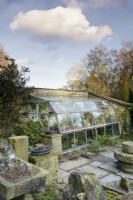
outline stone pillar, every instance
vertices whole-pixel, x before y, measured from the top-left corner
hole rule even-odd
[[[28,137],[26,136],[12,136],[14,137],[9,137],[8,140],[9,142],[12,146],[15,151],[17,157],[23,160],[28,161]]]
[[[58,154],[59,155],[63,154],[62,153],[62,145],[61,134],[55,134],[51,135],[53,147],[53,152]]]
[[[30,156],[29,158],[29,162],[35,165],[40,168],[42,168],[48,171],[47,177],[46,179],[46,183],[47,185],[52,183],[56,183],[58,178],[58,155],[57,155],[53,153],[51,153],[47,154],[38,156]]]
[[[43,139],[42,143],[46,144],[46,145],[51,142],[53,144],[53,148],[52,152],[58,155],[61,155],[62,153],[62,143],[61,134],[52,134],[50,135],[42,135],[43,138],[42,141]]]

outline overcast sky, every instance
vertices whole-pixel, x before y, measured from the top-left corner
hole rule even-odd
[[[18,64],[29,67],[30,69],[30,80],[29,84],[36,87],[55,88],[63,87],[66,83],[66,74],[71,67],[85,57],[89,50],[99,44],[102,44],[109,48],[115,48],[119,49],[123,41],[133,41],[133,0],[58,0],[0,0],[0,42],[9,56],[15,59]]]

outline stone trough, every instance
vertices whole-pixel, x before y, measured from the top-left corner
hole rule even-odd
[[[0,199],[9,200],[23,195],[32,191],[36,189],[39,189],[39,187],[44,187],[45,185],[46,180],[48,171],[45,170],[37,167],[34,165],[27,162],[16,157],[15,153],[11,145],[8,144],[8,141],[4,140],[1,140],[0,143]]]
[[[16,182],[7,180],[6,179],[0,176],[0,196],[5,200],[9,200],[14,198],[25,194],[35,190],[36,189],[38,189],[40,187],[44,187],[45,185],[47,173],[47,171],[43,169],[37,167],[33,165],[28,163],[28,166],[34,170],[38,171],[34,174],[33,175],[22,178],[20,180],[14,181]],[[23,161],[21,160],[21,162],[25,162]]]
[[[114,157],[118,160],[117,165],[119,169],[127,173],[129,173],[133,174],[133,142],[129,142],[131,141],[127,142],[123,142],[122,144],[122,148],[114,151]]]

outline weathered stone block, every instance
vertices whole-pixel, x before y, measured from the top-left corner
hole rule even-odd
[[[9,137],[8,140],[9,142],[12,146],[15,151],[17,157],[23,160],[28,161],[28,137],[26,136],[12,136],[14,137]]]
[[[114,156],[118,161],[126,163],[133,164],[133,154],[130,154],[122,152],[122,149],[118,149],[114,151]]]
[[[119,161],[118,163],[117,161],[117,165],[119,169],[125,172],[133,174],[133,164],[124,163]]]
[[[11,181],[7,181],[7,180],[1,177],[0,178],[0,194],[5,200],[9,200],[13,198],[18,197],[22,195],[30,192],[34,190],[39,187],[45,186],[46,179],[48,171],[47,173],[47,171],[43,169],[39,169],[37,173],[33,175],[26,177],[22,180],[19,181],[19,180],[15,182]],[[31,164],[31,166],[37,169],[36,167]]]
[[[122,151],[126,153],[133,154],[133,142],[129,141],[125,142],[123,142],[122,145]]]
[[[31,156],[29,157],[29,161],[37,166],[47,170],[49,171],[47,177],[47,179],[46,184],[53,183],[57,181],[58,175],[58,155],[54,154],[55,153],[51,153],[49,154],[38,156]]]
[[[58,154],[56,155],[61,155],[62,153],[62,147],[61,134],[53,134],[49,135],[42,135],[43,139],[42,139],[44,144],[48,144],[48,142],[51,142],[53,146],[52,152]]]
[[[126,178],[121,178],[120,183],[121,188],[125,190],[127,192],[133,192],[133,181]]]
[[[68,200],[74,200],[78,198],[80,198],[76,195],[82,194],[84,195],[81,195],[81,199],[90,200],[106,200],[105,195],[104,197],[103,191],[101,186],[98,182],[94,174],[84,173],[72,172],[69,177],[68,186],[64,189],[63,194],[63,199]]]

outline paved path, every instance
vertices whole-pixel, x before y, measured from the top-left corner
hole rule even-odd
[[[116,166],[116,161],[114,157],[114,151],[116,148],[120,148],[120,145],[116,145],[112,147],[108,147],[101,151],[96,154],[96,155],[89,159],[81,156],[77,159],[73,160],[69,160],[61,163],[60,162],[59,167],[58,182],[68,182],[68,178],[71,172],[76,171],[83,172],[87,172],[94,173],[100,181],[100,182],[105,183],[107,182],[120,180],[122,174],[127,175],[124,173],[119,171]]]

